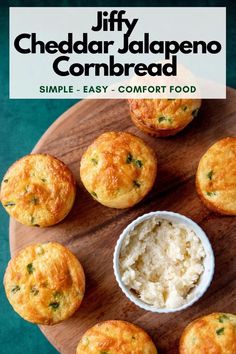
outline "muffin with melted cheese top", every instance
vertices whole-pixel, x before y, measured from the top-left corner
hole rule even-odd
[[[201,99],[128,99],[131,117],[134,124],[142,131],[156,137],[162,137],[174,135],[183,129],[197,116],[201,103]]]
[[[96,324],[95,326],[91,328],[84,334],[77,347],[77,354],[149,354],[157,354],[157,350],[153,342],[149,336],[144,330],[137,326],[131,323],[123,321],[117,320],[111,320]]]
[[[76,183],[72,173],[69,169],[63,162],[52,156],[47,154],[31,154],[24,157],[14,163],[8,170],[3,179],[1,186],[1,193],[0,195],[2,204],[11,217],[23,224],[31,226],[37,226],[44,227],[56,224],[66,217],[73,205],[76,193]]]
[[[23,249],[14,257],[10,261],[6,270],[4,278],[4,284],[7,297],[14,310],[22,317],[26,320],[38,324],[51,325],[62,321],[72,316],[79,307],[83,299],[85,288],[85,278],[83,269],[78,259],[69,250],[59,243],[51,242],[31,245]]]
[[[205,205],[211,210],[221,214],[232,215],[236,215],[236,137],[228,137],[223,139],[222,139],[212,145],[202,157],[199,163],[196,176],[196,186],[198,194]]]
[[[201,354],[205,353],[218,354],[236,354],[236,315],[225,313],[212,313],[212,314],[199,318],[190,323],[185,329],[181,337],[180,342],[180,346],[179,350],[180,354]]]
[[[83,155],[81,160],[80,171],[81,179],[85,187],[92,197],[102,204],[109,207],[116,208],[127,208],[132,206],[141,201],[144,197],[151,189],[155,180],[157,168],[157,163],[154,151],[141,139],[136,136],[126,132],[107,132],[98,137],[88,148]]]

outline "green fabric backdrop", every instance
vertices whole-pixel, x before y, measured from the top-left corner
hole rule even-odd
[[[1,109],[0,118],[0,177],[1,179],[7,168],[18,158],[30,152],[40,137],[58,116],[76,102],[75,100],[9,100],[8,87],[8,77],[9,73],[8,66],[9,59],[8,50],[8,6],[15,6],[129,6],[227,6],[227,84],[236,88],[236,4],[219,1],[149,1],[151,0],[127,1],[122,0],[116,1],[61,0],[53,1],[7,1],[0,0],[0,81],[1,85],[0,96],[0,105]],[[10,256],[9,250],[8,233],[8,228],[9,218],[1,206],[0,208],[0,235],[1,239],[0,250],[0,276],[1,280],[0,289],[0,353],[9,354],[36,354],[40,353],[49,354],[57,352],[47,341],[40,331],[37,326],[28,323],[20,318],[11,308],[5,296],[2,281],[4,271]]]

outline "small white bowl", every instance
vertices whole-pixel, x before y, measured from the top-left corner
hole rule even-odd
[[[121,289],[131,302],[135,303],[139,307],[148,311],[159,313],[170,313],[179,311],[185,309],[190,306],[201,298],[208,288],[212,280],[214,272],[215,264],[213,251],[210,243],[205,233],[198,224],[183,215],[177,213],[166,211],[157,211],[146,214],[139,217],[132,222],[124,229],[117,242],[114,253],[113,260],[113,266],[115,277]],[[203,263],[204,267],[204,271],[201,276],[197,285],[192,289],[193,298],[180,307],[176,308],[157,308],[142,301],[136,296],[126,287],[122,281],[119,266],[119,259],[120,251],[123,241],[126,237],[128,233],[134,229],[138,224],[152,217],[159,217],[162,219],[167,220],[171,222],[181,223],[185,225],[194,231],[201,241],[206,254]]]

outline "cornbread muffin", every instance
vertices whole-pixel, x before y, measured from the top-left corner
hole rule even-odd
[[[155,181],[157,166],[156,158],[153,151],[144,141],[132,134],[125,132],[107,132],[98,137],[88,148],[86,152],[82,156],[80,168],[80,173],[81,179],[85,187],[88,191],[97,201],[106,206],[114,208],[127,208],[132,206],[139,202],[151,189]]]
[[[180,342],[180,354],[236,354],[236,315],[221,313],[214,313],[197,319],[189,324],[185,329],[181,337]]]
[[[69,318],[79,307],[83,298],[85,289],[85,278],[82,266],[78,260],[69,250],[59,243],[49,242],[50,243],[35,244],[22,249],[15,257],[11,259],[6,270],[4,278],[4,284],[7,297],[16,312],[26,320],[34,323],[51,325]]]
[[[217,142],[209,148],[200,160],[196,176],[196,187],[199,195],[206,206],[210,209],[221,214],[232,215],[236,215],[236,137],[228,137]]]
[[[70,170],[65,164],[54,157],[47,154],[32,154],[24,157],[14,163],[8,170],[3,179],[1,186],[1,202],[8,213],[19,222],[26,225],[44,227],[56,224],[66,217],[71,209],[74,202],[76,191],[76,185],[75,180]]]
[[[201,105],[201,99],[129,99],[130,112],[133,123],[142,131],[156,137],[162,137],[174,135],[186,127],[196,116]]]
[[[157,350],[154,344],[151,339],[146,332],[142,329],[128,322],[116,320],[110,320],[112,321],[107,321],[96,324],[95,326],[91,328],[84,334],[77,347],[77,354],[145,354],[157,354]]]

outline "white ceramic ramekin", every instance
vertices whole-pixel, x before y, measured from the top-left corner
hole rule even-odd
[[[167,313],[176,312],[185,309],[190,306],[201,298],[208,288],[212,280],[215,266],[214,257],[213,251],[210,243],[205,233],[195,222],[188,218],[183,215],[177,213],[166,211],[157,211],[146,214],[139,217],[129,224],[124,230],[120,236],[117,242],[114,253],[113,260],[113,265],[115,277],[120,287],[124,294],[128,297],[130,301],[134,303],[141,308],[151,312],[162,313]],[[188,227],[194,231],[201,241],[205,251],[206,255],[204,259],[204,271],[200,278],[198,283],[192,291],[193,296],[192,299],[180,307],[176,308],[157,308],[143,302],[128,289],[124,284],[121,279],[119,267],[119,256],[122,243],[125,238],[129,232],[133,230],[135,226],[148,219],[156,216],[171,222],[175,222],[184,224]]]

